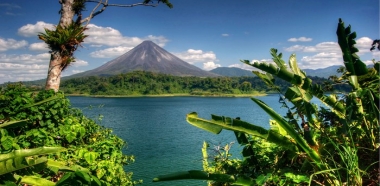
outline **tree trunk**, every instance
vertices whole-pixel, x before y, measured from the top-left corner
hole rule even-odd
[[[62,68],[61,64],[63,60],[59,52],[57,51],[53,51],[55,52],[52,52],[49,66],[47,78],[45,88],[45,90],[49,90],[52,89],[56,92],[59,90]]]
[[[59,90],[62,67],[61,65],[63,61],[63,59],[60,53],[60,51],[51,51],[51,56],[49,66],[48,73],[46,81],[45,89],[48,90],[52,89],[56,92]],[[75,13],[73,10],[73,6],[74,0],[59,0],[60,5],[61,3],[61,8],[60,12],[61,16],[60,18],[59,25],[60,26],[64,28],[72,23]]]

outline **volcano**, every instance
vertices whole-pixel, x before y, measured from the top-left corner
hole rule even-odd
[[[107,76],[130,72],[135,71],[145,71],[172,75],[177,76],[187,76],[210,77],[220,76],[218,75],[201,69],[184,61],[172,54],[167,51],[151,41],[143,41],[143,42],[126,53],[114,59],[95,69],[74,75],[75,77],[92,76]]]

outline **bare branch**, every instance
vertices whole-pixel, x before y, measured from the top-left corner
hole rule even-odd
[[[108,0],[105,0],[103,3],[103,0],[86,0],[86,2],[93,3],[97,3],[97,4],[91,12],[89,16],[84,19],[82,19],[81,23],[85,23],[86,21],[85,27],[89,24],[90,20],[104,11],[108,6],[121,7],[128,8],[138,6],[149,6],[154,7],[158,6],[158,2],[157,4],[149,3],[144,3],[126,4],[108,4]],[[98,9],[101,5],[102,7],[99,11]]]

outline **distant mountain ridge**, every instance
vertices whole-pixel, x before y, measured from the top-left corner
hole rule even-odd
[[[156,44],[151,41],[143,41],[143,42],[126,53],[118,57],[95,69],[73,75],[72,77],[95,76],[105,76],[116,75],[122,73],[126,73],[134,71],[145,71],[158,73],[169,74],[177,76],[188,76],[211,77],[220,76],[218,75],[201,69],[184,61],[172,54],[168,52]]]
[[[219,67],[209,71],[222,76],[234,77],[245,76],[256,76],[250,70],[246,70],[234,67]],[[339,65],[334,65],[336,66],[331,66],[326,68],[316,69],[302,69],[306,74],[308,76],[314,76],[326,78],[333,75],[340,75],[335,71],[341,66]]]
[[[240,68],[234,67],[220,67],[216,68],[209,71],[223,76],[231,77],[234,77],[247,76],[251,77],[256,76],[251,72],[253,71],[245,70]]]

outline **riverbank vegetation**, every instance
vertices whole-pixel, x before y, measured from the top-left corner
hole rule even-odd
[[[205,142],[202,150],[203,156],[203,170],[194,170],[175,173],[156,177],[153,181],[169,181],[181,179],[195,179],[208,180],[209,185],[366,185],[379,185],[379,117],[380,61],[374,62],[374,68],[368,68],[355,53],[359,51],[355,46],[356,33],[351,31],[351,26],[345,27],[343,21],[339,19],[337,31],[338,42],[342,52],[345,67],[341,69],[343,75],[334,79],[338,83],[348,83],[351,87],[351,91],[340,96],[333,94],[327,95],[321,86],[315,83],[298,67],[295,54],[291,55],[287,66],[280,53],[275,49],[271,49],[272,58],[275,64],[262,63],[243,60],[242,62],[262,70],[255,72],[267,85],[279,94],[279,101],[287,112],[285,116],[280,115],[262,101],[256,98],[250,98],[253,102],[265,111],[271,117],[269,129],[262,128],[260,124],[252,124],[236,118],[212,115],[212,119],[199,118],[197,112],[189,113],[186,118],[189,124],[218,135],[223,129],[233,131],[239,144],[243,146],[242,155],[244,159],[232,159],[229,151],[230,144],[213,149]],[[274,82],[274,77],[280,78],[290,83],[285,90],[280,89]],[[319,108],[311,100],[313,98],[318,99],[326,105]],[[216,151],[217,155],[212,157],[208,155],[210,151]]]
[[[61,90],[68,94],[79,95],[126,96],[171,95],[184,95],[207,96],[247,96],[264,94],[274,92],[269,88],[268,88],[260,78],[256,77],[208,77],[204,78],[200,77],[182,77],[165,74],[159,74],[151,72],[138,71],[107,77],[101,77],[97,76],[74,78],[63,81],[61,85]],[[324,78],[316,77],[310,77],[314,82],[321,85],[326,85],[326,88],[332,88],[332,82]],[[281,90],[285,90],[289,83],[276,77],[276,84]],[[334,87],[336,91],[348,91],[349,87],[343,85],[339,85]]]

